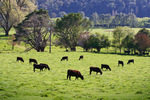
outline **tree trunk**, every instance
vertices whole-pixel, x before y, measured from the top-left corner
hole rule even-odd
[[[5,30],[5,36],[9,36],[9,30]]]
[[[97,48],[97,50],[99,53],[101,49],[99,48]]]

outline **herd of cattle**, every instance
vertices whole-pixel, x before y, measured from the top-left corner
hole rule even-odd
[[[31,59],[29,59],[29,64],[34,63],[33,66],[33,70],[35,73],[35,69],[40,69],[40,71],[43,71],[44,68],[50,70],[49,66],[46,64],[42,63],[38,64],[36,59],[29,58]],[[78,79],[78,77],[82,79],[83,81],[84,79],[83,75],[80,73],[80,71],[68,69],[67,74],[67,80],[69,78],[71,81],[71,76],[75,76],[76,78],[74,79]],[[101,69],[98,67],[90,67],[90,76],[93,70],[93,72],[96,72],[96,74],[99,73],[102,75],[102,71],[100,70],[104,68],[107,70],[107,69],[111,71],[111,67],[110,69],[109,65],[105,64],[101,64],[101,68]],[[18,61],[24,62],[23,58],[21,57],[17,57],[17,61],[20,62]],[[65,60],[68,61],[68,56],[63,56],[65,57],[62,57],[61,61]],[[134,59],[129,59],[131,60],[128,60],[127,64],[134,63]],[[124,66],[124,62],[119,60],[118,63],[118,67],[121,63],[122,66]],[[83,55],[82,54],[79,58],[79,60],[83,59]]]

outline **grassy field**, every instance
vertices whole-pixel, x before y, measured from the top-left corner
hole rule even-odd
[[[65,49],[61,49],[57,47],[52,47],[52,53],[48,53],[48,46],[45,52],[40,53],[33,50],[29,52],[23,52],[24,48],[19,47],[15,47],[15,49],[11,51],[11,46],[7,44],[7,38],[3,36],[0,39],[1,44],[0,49],[0,60],[1,64],[0,71],[0,100],[150,100],[150,72],[149,74],[150,67],[150,56],[137,56],[133,55],[113,54],[109,53],[107,54],[104,52],[101,53],[83,52],[81,48],[77,48],[77,52],[65,52],[64,53]],[[48,64],[51,69],[51,71],[45,70],[41,73],[38,69],[33,73],[33,65],[29,65],[29,58],[33,58],[37,59],[38,63],[44,63]],[[104,69],[102,75],[98,75],[94,72],[92,72],[92,75],[89,75],[89,67],[93,66],[97,67],[101,67],[101,64],[108,64],[113,71],[108,71]],[[71,81],[67,79],[67,70],[70,69],[79,70],[84,77],[84,80],[79,79],[75,81],[75,77],[71,77]],[[20,62],[16,62],[17,55],[23,57],[25,61],[24,63]],[[125,65],[123,68],[121,65],[118,68],[118,60],[124,61]],[[59,61],[64,56],[69,56],[69,61]],[[127,66],[127,61],[130,59],[134,59],[136,63],[132,63]],[[84,55],[84,59],[80,61],[78,60],[80,55]],[[101,50],[104,51],[106,50]]]
[[[1,53],[0,56],[1,67],[0,68],[0,100],[37,100],[35,99],[43,100],[47,99],[48,100],[89,100],[143,100],[150,99],[150,72],[149,74],[150,66],[150,57],[135,56],[129,55],[107,54],[97,53],[83,52],[79,50],[76,52],[64,52],[64,50],[54,51],[51,54],[47,52],[39,53],[35,52],[17,53]],[[33,66],[29,64],[29,58],[35,58],[40,63],[44,63],[48,64],[51,69],[51,71],[45,70],[41,73],[38,69],[33,73]],[[107,64],[111,67],[112,71],[108,71],[104,70],[102,75],[98,75],[94,72],[89,76],[89,67],[92,66],[100,67],[102,64]],[[72,80],[70,81],[66,79],[68,69],[72,69],[79,70],[84,77],[84,80],[79,79],[75,81],[75,77],[72,77]],[[25,61],[24,63],[16,62],[17,55],[23,57]],[[119,60],[124,61],[125,65],[124,67],[118,66],[117,61]],[[62,56],[68,56],[70,61],[60,61]],[[136,63],[132,64],[132,63],[128,65],[126,64],[129,59],[134,59]],[[80,55],[84,55],[84,59],[80,61],[78,59]],[[58,48],[53,48],[56,49]]]

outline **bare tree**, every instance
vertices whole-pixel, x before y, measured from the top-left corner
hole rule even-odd
[[[51,23],[50,16],[49,18],[48,12],[42,9],[35,11],[31,13],[27,16],[25,20],[22,21],[22,23],[18,24],[16,28],[15,26],[16,32],[16,36],[17,40],[19,40],[23,41],[31,46],[31,48],[33,48],[38,52],[43,52],[45,48],[48,44],[47,43],[50,37],[50,28],[52,28]]]

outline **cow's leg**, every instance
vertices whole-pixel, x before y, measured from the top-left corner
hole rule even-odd
[[[68,79],[68,74],[67,76],[67,81]]]
[[[71,76],[69,76],[70,81],[71,80]]]
[[[92,72],[90,69],[90,74],[91,76],[91,72]]]
[[[33,68],[34,73],[35,72],[35,68]]]

